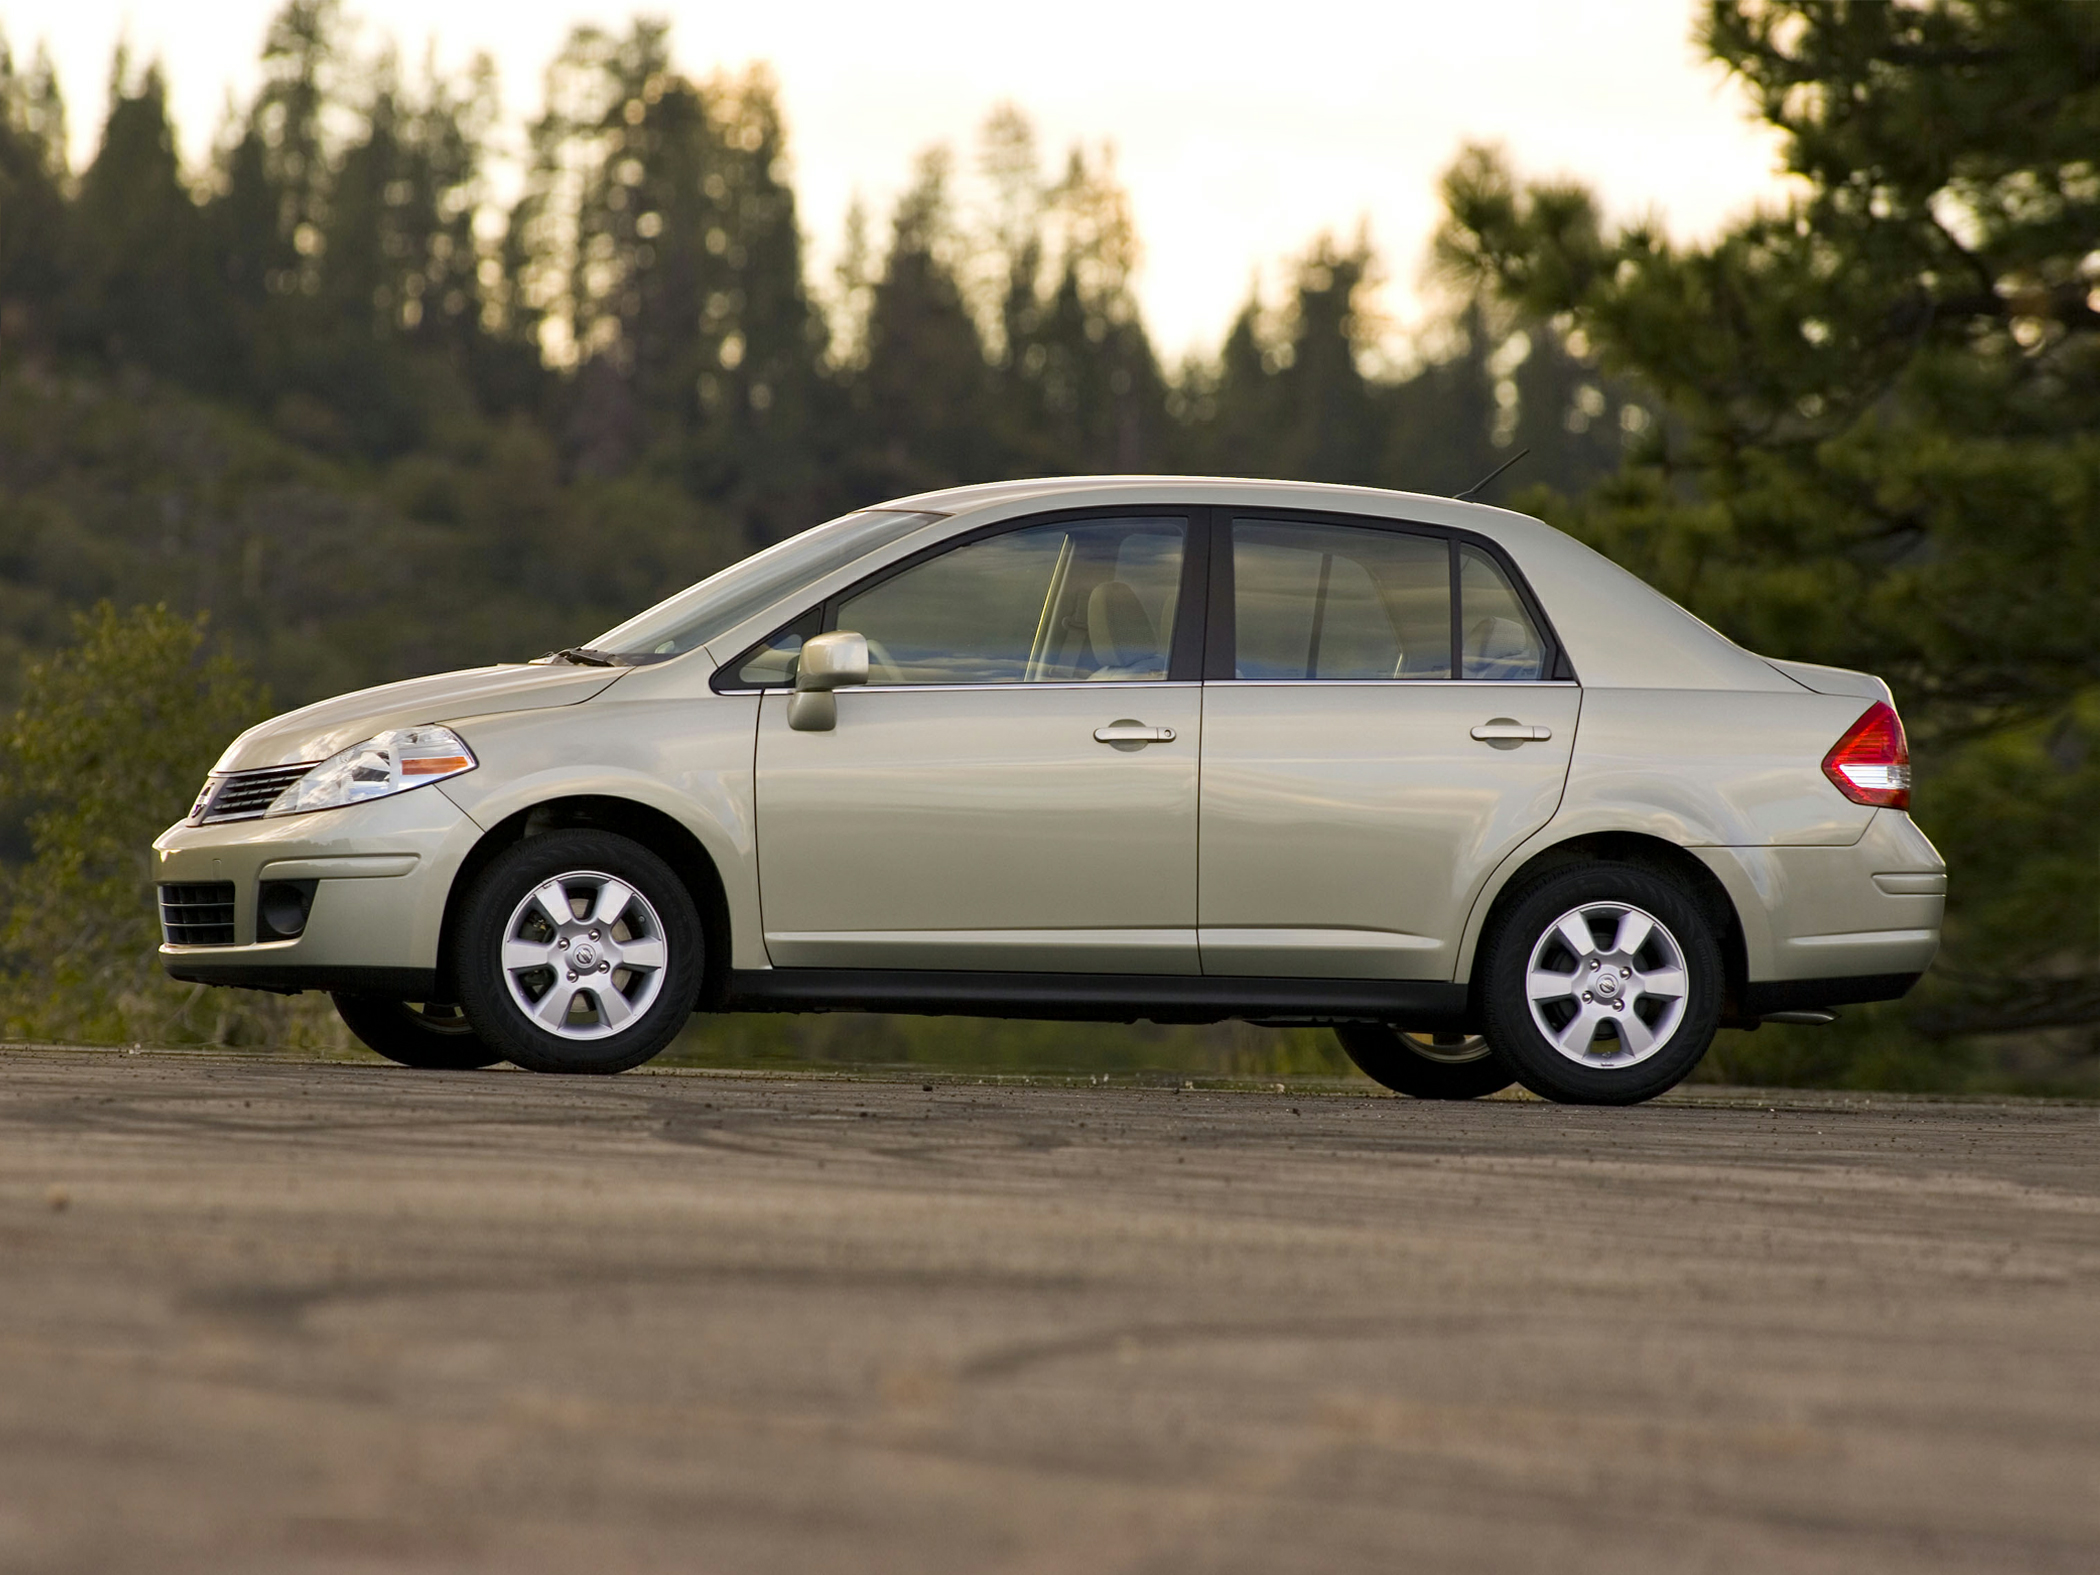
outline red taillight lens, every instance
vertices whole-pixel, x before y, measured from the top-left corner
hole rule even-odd
[[[1859,717],[1822,760],[1823,772],[1846,798],[1860,804],[1907,810],[1911,799],[1910,755],[1902,723],[1891,705],[1878,701]]]

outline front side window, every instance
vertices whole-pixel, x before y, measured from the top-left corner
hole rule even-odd
[[[812,610],[785,628],[769,636],[756,647],[747,652],[737,668],[736,683],[746,687],[782,687],[792,684],[801,648],[805,641],[821,629],[821,606]]]
[[[1234,578],[1235,676],[1242,679],[1298,680],[1449,679],[1452,653],[1450,548],[1443,538],[1371,528],[1282,521],[1235,520],[1231,528]]]
[[[871,686],[1159,680],[1167,676],[1188,526],[1180,518],[1124,518],[1055,522],[1018,529],[964,544],[844,598],[833,624],[868,639]]]

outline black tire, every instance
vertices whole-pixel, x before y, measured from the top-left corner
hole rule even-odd
[[[1471,1037],[1412,1034],[1385,1024],[1341,1024],[1334,1030],[1345,1052],[1364,1074],[1391,1090],[1422,1099],[1460,1100],[1477,1098],[1503,1090],[1516,1081],[1515,1076],[1485,1042]]]
[[[458,1007],[442,1003],[414,1003],[374,996],[339,992],[330,995],[340,1018],[360,1041],[377,1053],[404,1066],[427,1070],[472,1070],[502,1062],[505,1053],[484,1044]]]
[[[1543,1097],[1565,1103],[1620,1105],[1649,1100],[1681,1082],[1705,1055],[1719,1023],[1724,983],[1721,953],[1709,923],[1694,900],[1674,882],[1643,868],[1603,861],[1551,871],[1520,891],[1500,914],[1483,950],[1481,978],[1487,1037],[1524,1086]],[[1564,993],[1547,986],[1535,1015],[1529,983],[1535,954],[1542,974],[1566,972],[1571,984]],[[1579,1045],[1584,1014],[1599,1025],[1585,1050],[1561,1049],[1539,1020]],[[1565,917],[1590,938],[1590,951],[1582,957],[1558,927]],[[1627,953],[1614,948],[1640,931],[1621,928],[1631,918],[1656,926]]]
[[[462,905],[453,957],[461,1005],[480,1036],[520,1068],[547,1073],[618,1073],[647,1061],[671,1042],[689,1019],[704,975],[703,927],[683,882],[660,857],[632,839],[601,831],[569,829],[533,837],[504,852],[478,877]],[[505,967],[505,946],[510,942],[571,960],[591,953],[580,973],[557,966]],[[557,926],[533,895],[554,882],[565,882],[555,900],[566,904],[569,918]],[[638,958],[652,941],[657,964],[629,971],[616,961],[628,947]],[[552,1011],[567,997],[580,1009],[561,1014],[557,1032],[533,1011]],[[600,903],[625,902],[609,920],[577,914],[595,914]],[[608,892],[613,882],[628,889],[626,900]]]

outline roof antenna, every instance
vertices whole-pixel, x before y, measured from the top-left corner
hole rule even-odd
[[[1465,491],[1453,496],[1453,501],[1470,501],[1490,483],[1526,456],[1530,451],[1526,448],[1510,459],[1497,467],[1481,480]]]

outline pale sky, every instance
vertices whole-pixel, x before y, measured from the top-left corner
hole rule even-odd
[[[966,155],[988,110],[1010,99],[1035,121],[1049,166],[1076,140],[1113,143],[1146,253],[1138,293],[1162,354],[1215,346],[1258,272],[1269,289],[1322,229],[1348,236],[1365,220],[1391,277],[1381,304],[1397,326],[1419,318],[1416,276],[1438,213],[1434,182],[1465,139],[1500,140],[1527,172],[1582,176],[1618,215],[1658,210],[1675,236],[1700,237],[1757,199],[1779,195],[1777,142],[1750,119],[1747,97],[1691,46],[1691,0],[1489,0],[1323,4],[1062,0],[1048,8],[976,0],[806,0],[785,4],[610,3],[588,0],[351,0],[367,45],[390,35],[413,66],[432,41],[447,68],[485,50],[497,59],[510,135],[539,107],[541,74],[573,23],[589,19],[619,29],[636,10],[669,17],[676,63],[691,75],[767,60],[781,83],[802,220],[819,268],[835,255],[845,212],[856,191],[882,216],[922,146],[946,139]],[[93,152],[116,39],[166,66],[184,159],[202,161],[231,93],[252,92],[261,35],[277,0],[0,0],[0,21],[20,63],[47,40],[65,82],[77,165]]]

